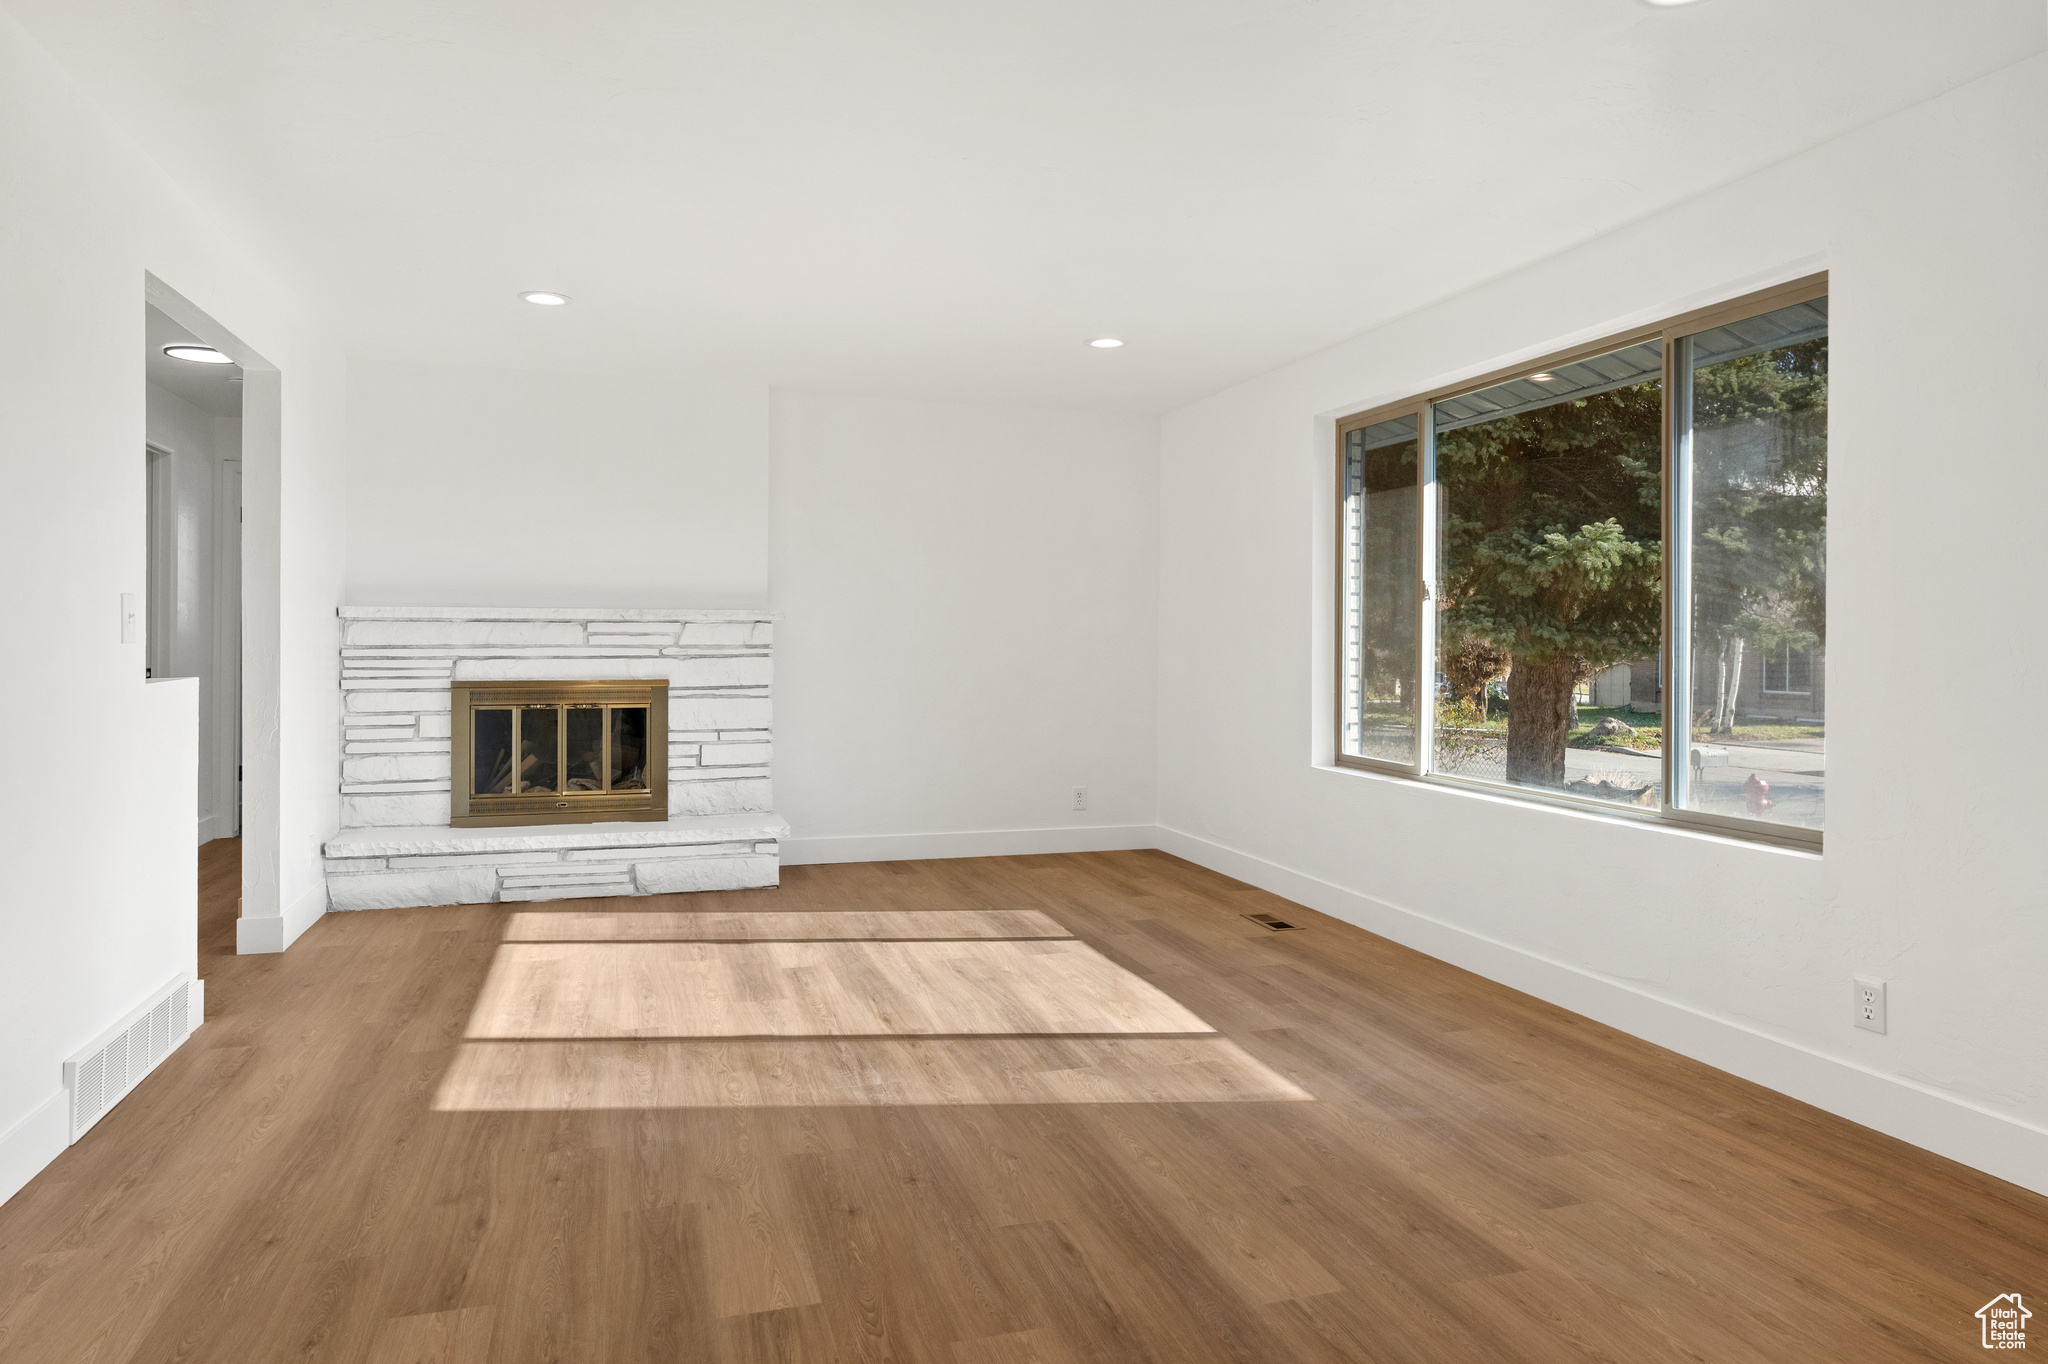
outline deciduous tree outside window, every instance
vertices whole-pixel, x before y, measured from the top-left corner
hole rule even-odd
[[[1732,734],[1745,662],[1751,648],[1776,654],[1824,647],[1828,344],[1825,338],[1708,364],[1693,371],[1693,718],[1697,731],[1708,737]]]

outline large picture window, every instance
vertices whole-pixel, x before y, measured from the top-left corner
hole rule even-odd
[[[1338,423],[1340,495],[1339,761],[1817,846],[1824,818],[1827,304],[1825,280],[1819,277],[1454,389],[1356,415]]]

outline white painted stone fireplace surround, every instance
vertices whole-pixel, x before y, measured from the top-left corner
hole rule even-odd
[[[660,609],[342,607],[341,687],[345,692],[340,831],[325,847],[329,905],[335,910],[662,893],[774,885],[787,826],[772,811],[772,614],[758,611]],[[656,678],[669,682],[669,820],[451,829],[451,681],[524,679],[595,680]]]

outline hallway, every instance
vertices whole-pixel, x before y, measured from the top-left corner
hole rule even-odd
[[[2048,1202],[1157,852],[790,868],[779,891],[327,915],[286,955],[232,956],[237,844],[202,849],[202,956],[208,1024],[74,1148],[0,1210],[0,1354],[13,1361],[908,1360],[957,1364],[1649,1359],[1953,1358],[1974,1341],[1970,1313],[2048,1262]],[[1240,916],[1276,913],[1308,930],[1270,933]]]

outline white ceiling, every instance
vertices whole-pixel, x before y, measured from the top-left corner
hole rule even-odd
[[[157,308],[145,304],[147,382],[166,390],[213,415],[231,417],[240,416],[243,372],[240,366],[231,364],[205,364],[171,358],[163,353],[163,346],[180,343],[204,344]]]
[[[1669,10],[1630,0],[848,0],[1,0],[178,181],[341,326],[353,348],[409,360],[658,373],[684,366],[785,386],[995,401],[1150,408],[1181,402],[1317,349],[2048,47],[2041,0],[1713,0]],[[568,291],[573,307],[543,311],[513,298],[529,287]],[[1087,348],[1102,333],[1130,341],[1120,352]]]

